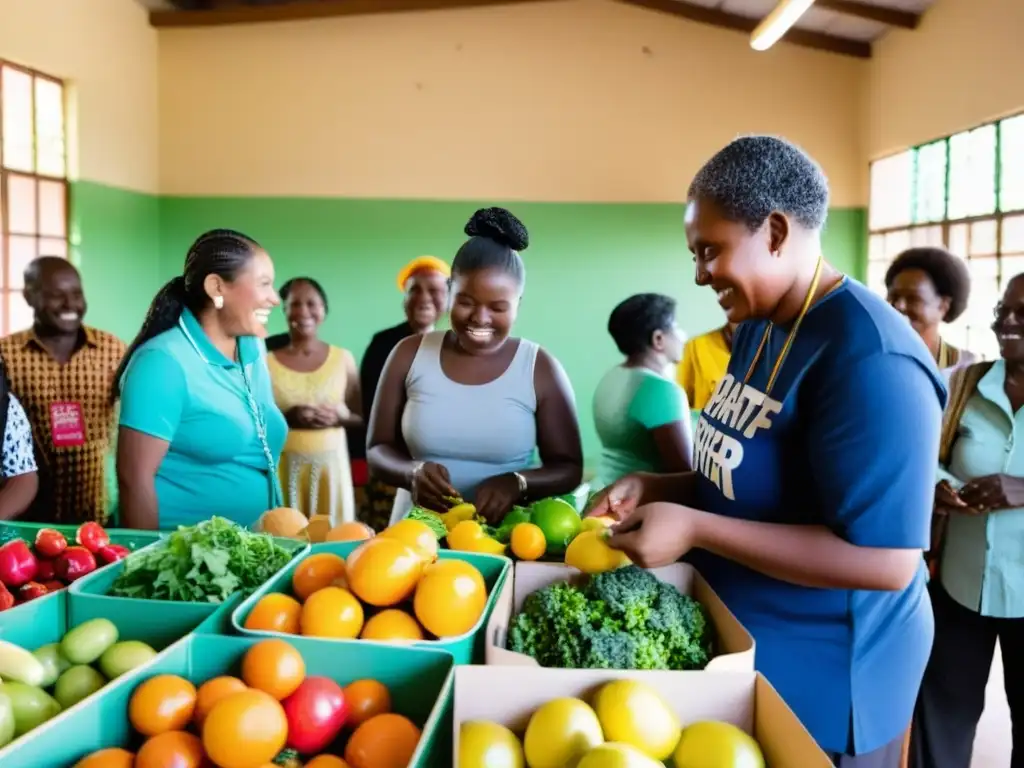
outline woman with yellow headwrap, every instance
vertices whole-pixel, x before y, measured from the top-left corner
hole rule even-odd
[[[381,331],[374,335],[363,356],[360,368],[361,391],[363,400],[363,413],[369,418],[378,383],[385,364],[395,346],[407,337],[432,331],[446,309],[450,268],[447,263],[433,256],[421,256],[411,261],[400,270],[397,277],[397,287],[403,294],[404,322]],[[367,501],[363,514],[364,522],[379,530],[387,526],[394,500],[395,489],[371,477],[366,493]]]

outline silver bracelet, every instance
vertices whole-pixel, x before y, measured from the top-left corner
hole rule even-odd
[[[518,472],[513,472],[512,474],[517,481],[519,491],[520,499],[525,498],[527,493],[528,485],[527,481],[524,475]]]

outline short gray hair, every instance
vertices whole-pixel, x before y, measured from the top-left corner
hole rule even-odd
[[[737,138],[713,156],[697,173],[689,188],[688,197],[706,199],[719,206],[728,219],[744,223],[752,230],[759,228],[772,212],[782,212],[807,229],[820,229],[826,221],[829,202],[828,181],[819,165],[800,148],[781,138],[763,135],[756,135]]]

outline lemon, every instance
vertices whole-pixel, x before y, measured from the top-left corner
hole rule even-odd
[[[587,752],[604,741],[601,725],[593,709],[579,698],[556,698],[540,706],[530,718],[524,737],[524,750],[527,763],[531,768],[564,768],[575,765]]]
[[[624,743],[635,747],[648,757],[661,761],[670,757],[679,740],[681,725],[679,719],[657,690],[641,682],[623,679],[605,684],[598,691],[594,699],[594,708],[605,735],[610,741]]]
[[[684,729],[673,756],[675,768],[765,768],[764,756],[757,742],[743,730],[729,723],[712,721],[703,721],[691,725]]]
[[[524,768],[524,758],[522,746],[514,734],[507,728],[497,723],[485,721],[468,721],[461,724],[459,738],[459,752],[457,764],[460,768]]]
[[[482,526],[477,522],[470,520],[465,520],[457,523],[449,532],[447,538],[447,543],[451,549],[459,551],[469,551],[476,541],[485,535]]]
[[[629,558],[622,552],[611,548],[604,539],[602,530],[589,530],[581,533],[573,539],[566,550],[565,559],[566,564],[588,574],[595,574],[615,569],[630,564]]]
[[[639,750],[627,744],[610,742],[596,747],[589,751],[577,765],[576,768],[663,768],[663,764],[652,759]]]

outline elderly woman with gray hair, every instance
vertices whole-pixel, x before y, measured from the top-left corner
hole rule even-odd
[[[798,148],[779,138],[754,136],[735,140],[707,162],[690,185],[685,225],[698,285],[713,287],[730,323],[738,323],[728,372],[703,410],[695,433],[695,473],[626,476],[596,497],[590,514],[614,514],[619,521],[609,542],[643,566],[660,566],[687,555],[758,642],[757,663],[837,766],[845,768],[897,768],[934,633],[922,552],[928,546],[940,418],[947,392],[936,365],[908,323],[883,301],[824,261],[821,236],[829,204],[828,184],[819,166]]]

